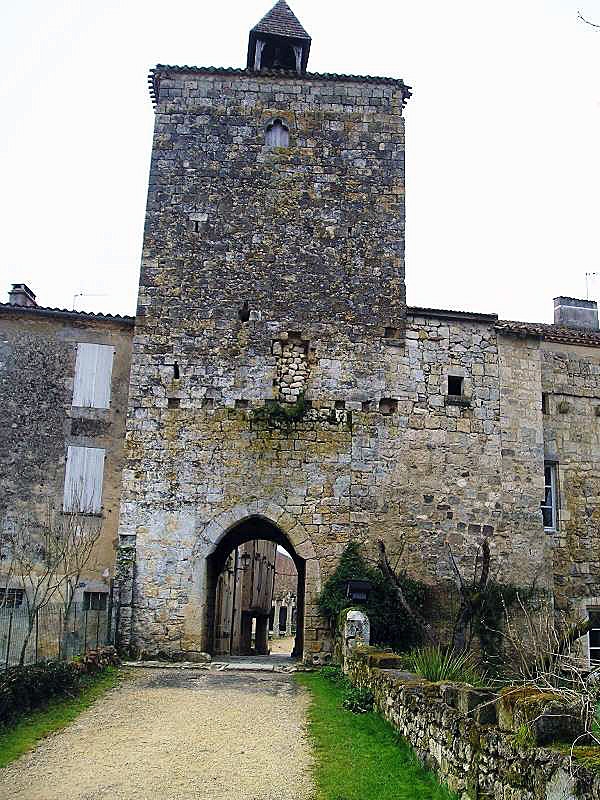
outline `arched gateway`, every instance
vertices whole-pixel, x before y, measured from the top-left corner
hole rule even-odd
[[[310,644],[316,640],[317,597],[320,590],[320,571],[314,548],[306,530],[280,507],[271,502],[257,502],[248,506],[240,505],[217,516],[200,532],[194,554],[193,588],[191,593],[183,641],[210,653],[214,652],[214,636],[215,600],[218,578],[229,556],[234,549],[247,542],[258,539],[267,540],[282,546],[292,557],[298,573],[297,629],[293,655],[310,661],[313,651]]]
[[[138,526],[135,546],[130,545],[123,533],[116,587],[118,595],[117,643],[122,650],[141,655],[164,655],[184,659],[200,652],[214,652],[214,609],[217,578],[228,556],[235,547],[252,540],[263,539],[282,545],[292,557],[299,575],[298,621],[294,654],[308,662],[328,660],[330,648],[323,640],[323,623],[319,621],[317,601],[321,586],[320,566],[307,530],[273,501],[253,501],[220,513],[204,526],[199,526],[194,515],[179,513],[154,515]]]

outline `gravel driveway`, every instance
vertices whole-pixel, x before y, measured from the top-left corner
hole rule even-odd
[[[271,673],[200,672],[177,669],[140,669],[120,687],[110,692],[80,716],[68,728],[43,740],[37,748],[0,771],[0,799],[14,800],[312,800],[314,792],[310,769],[312,756],[304,729],[308,696],[287,674]]]

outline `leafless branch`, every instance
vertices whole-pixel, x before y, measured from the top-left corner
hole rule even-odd
[[[594,28],[599,29],[600,29],[600,24],[597,24],[586,18],[582,15],[581,11],[578,11],[577,18],[586,24]]]

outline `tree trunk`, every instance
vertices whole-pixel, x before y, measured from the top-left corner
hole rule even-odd
[[[432,627],[422,615],[414,608],[410,605],[405,596],[397,577],[389,563],[384,542],[378,539],[379,557],[378,563],[380,569],[384,576],[388,578],[394,587],[398,601],[411,621],[420,632],[423,638],[431,645],[437,645],[437,638]]]

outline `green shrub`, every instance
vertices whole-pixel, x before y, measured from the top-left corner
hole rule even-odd
[[[323,666],[320,671],[321,675],[328,680],[334,683],[339,683],[345,680],[344,674],[340,666],[334,665],[330,666]]]
[[[370,690],[353,686],[348,684],[343,693],[343,707],[355,713],[367,713],[373,710],[374,700],[373,694]]]
[[[73,695],[79,690],[83,676],[101,671],[104,667],[118,663],[115,648],[104,648],[88,653],[79,659],[69,662],[53,660],[43,661],[32,665],[12,667],[0,674],[0,726],[8,724],[17,718],[45,704],[54,697]]]
[[[477,657],[470,651],[456,651],[438,646],[416,649],[406,654],[405,659],[408,669],[432,682],[451,681],[466,683],[476,686],[484,685],[485,673],[480,669]]]
[[[345,550],[335,571],[326,582],[318,601],[321,612],[336,626],[341,610],[358,605],[346,596],[345,581],[353,579],[368,580],[372,586],[367,603],[359,605],[369,618],[371,631],[371,641],[383,646],[390,646],[396,650],[403,650],[420,643],[419,632],[399,604],[395,588],[380,570],[367,564],[362,556],[357,542],[351,542]],[[414,607],[421,609],[425,598],[425,586],[405,576],[400,579],[406,597]]]

